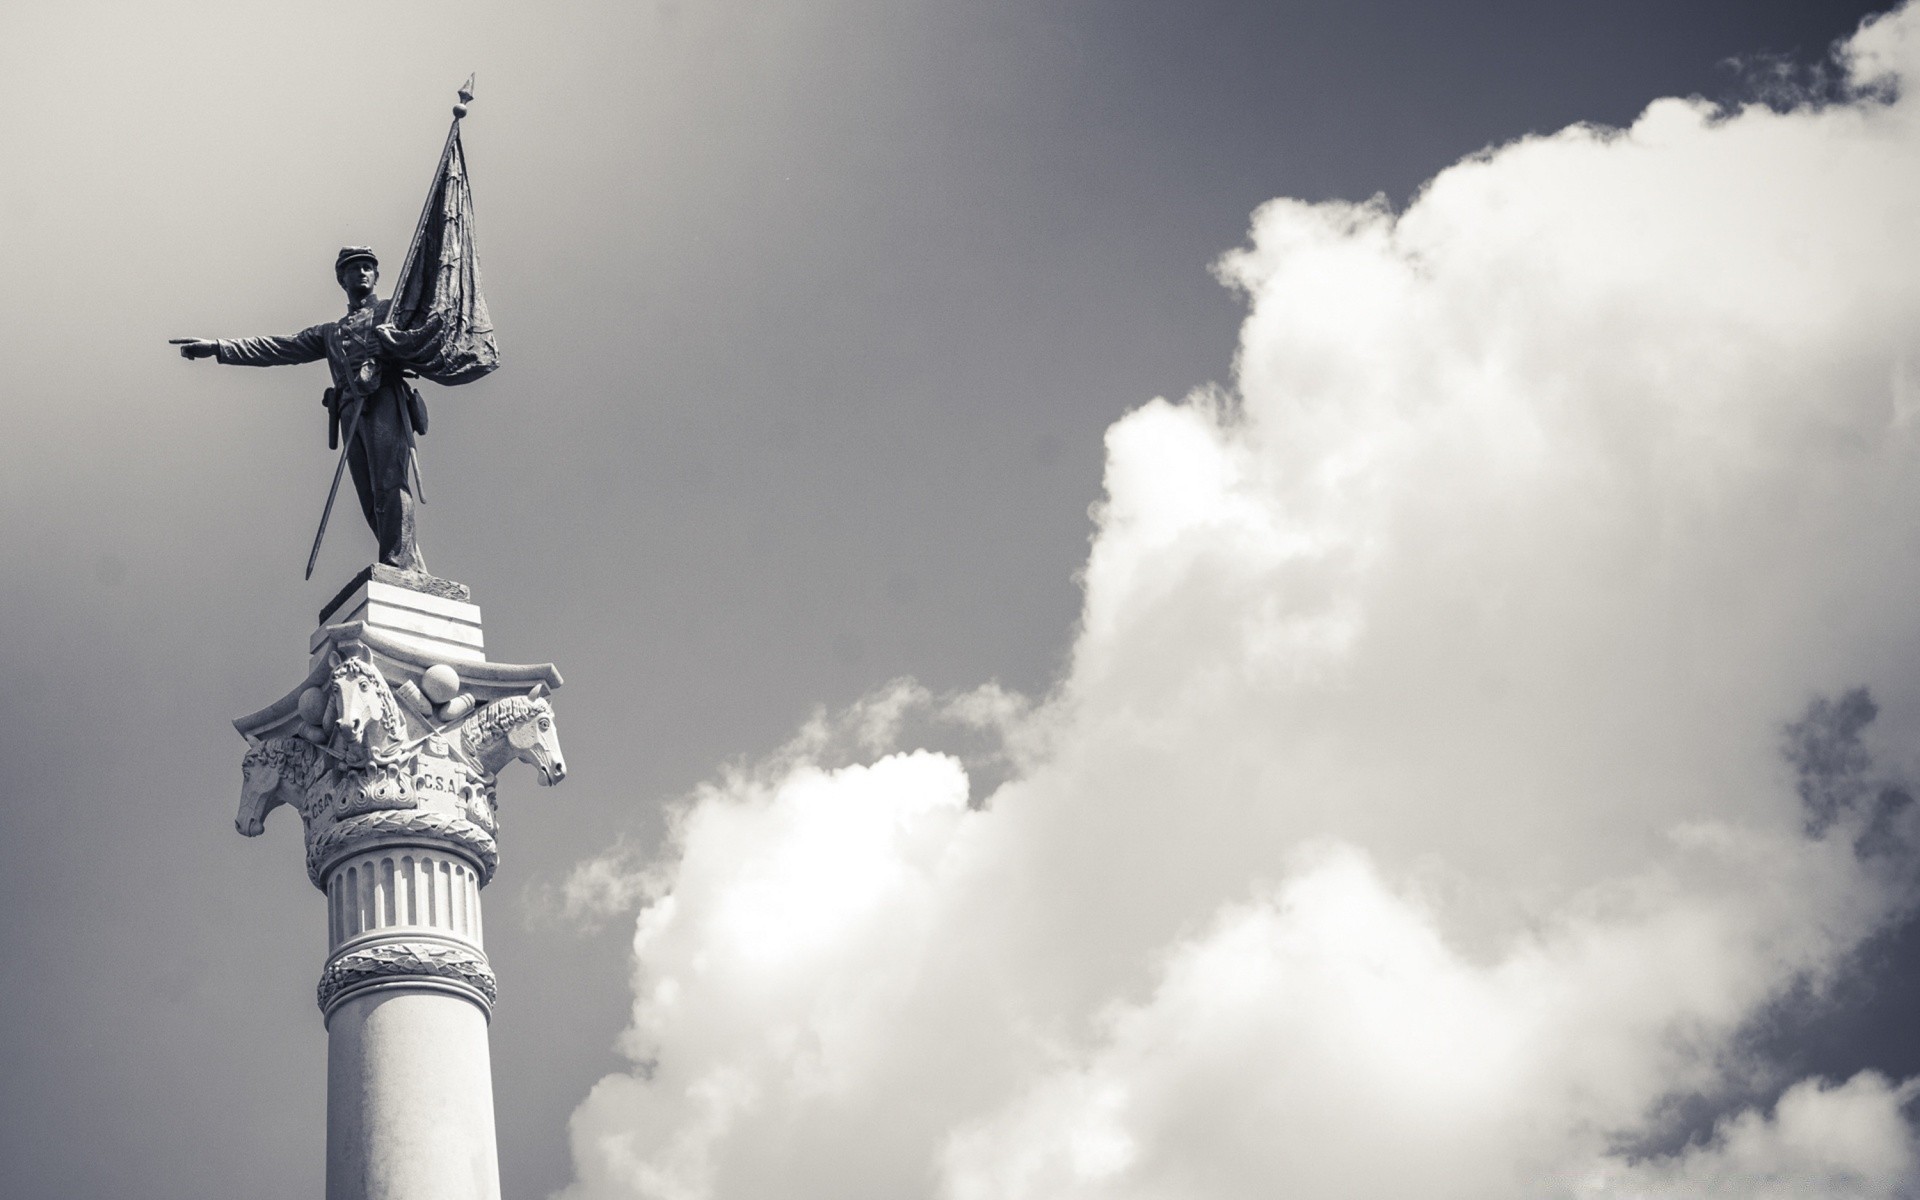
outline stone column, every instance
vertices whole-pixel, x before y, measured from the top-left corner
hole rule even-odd
[[[496,777],[515,758],[531,762],[545,785],[566,775],[547,694],[562,682],[552,664],[516,665],[485,660],[479,610],[461,585],[377,566],[362,574],[320,615],[306,680],[276,703],[235,723],[249,742],[237,827],[245,834],[259,834],[268,811],[285,802],[303,815],[308,879],[325,894],[329,951],[316,994],[328,1034],[327,1200],[499,1200],[488,1024],[498,989],[484,950],[481,893],[498,863]]]
[[[383,840],[351,846],[326,872],[331,951],[319,985],[319,1002],[329,1031],[327,1200],[380,1197],[491,1200],[499,1195],[487,1023],[497,988],[481,944],[479,873],[470,859],[425,841]]]

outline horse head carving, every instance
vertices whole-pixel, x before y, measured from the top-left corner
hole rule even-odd
[[[545,684],[537,684],[528,696],[506,696],[479,709],[460,726],[462,750],[491,777],[516,758],[529,763],[537,770],[541,786],[550,786],[564,779],[567,771],[550,702],[545,695]]]
[[[349,767],[369,766],[377,754],[401,742],[405,735],[405,722],[393,693],[381,673],[365,658],[329,650],[329,677],[326,687],[327,702],[322,727],[328,734],[327,750]]]
[[[305,817],[307,790],[317,771],[319,752],[311,743],[297,738],[283,737],[269,739],[251,748],[243,759],[242,795],[235,821],[236,829],[245,836],[256,836],[262,833],[266,814],[282,804],[290,804]]]

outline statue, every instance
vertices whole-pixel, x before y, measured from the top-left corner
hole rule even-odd
[[[336,259],[335,274],[347,297],[347,315],[334,322],[316,325],[290,337],[251,337],[219,340],[181,339],[176,342],[184,359],[213,358],[226,365],[269,366],[301,364],[327,359],[334,385],[326,393],[332,448],[337,446],[342,410],[351,402],[359,418],[344,450],[365,519],[377,538],[379,562],[408,572],[427,573],[416,539],[413,476],[417,474],[413,436],[427,432],[426,408],[417,391],[405,382],[403,364],[395,354],[401,335],[386,319],[392,304],[375,296],[379,264],[371,248],[343,247]]]
[[[426,406],[407,378],[424,378],[450,387],[482,378],[500,365],[492,323],[483,297],[473,241],[473,209],[459,127],[472,97],[472,79],[462,86],[438,169],[389,302],[374,295],[380,267],[372,249],[359,245],[340,250],[334,272],[347,297],[347,315],[292,336],[227,339],[171,338],[186,360],[213,357],[229,365],[272,366],[328,360],[334,386],[326,392],[331,445],[342,452],[305,572],[310,579],[344,469],[350,466],[362,511],[378,542],[378,562],[410,574],[427,574],[415,534],[415,504],[420,495],[416,436],[427,432]]]

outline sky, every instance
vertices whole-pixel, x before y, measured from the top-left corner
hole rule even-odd
[[[325,1037],[313,999],[326,928],[285,812],[256,840],[231,832],[243,744],[229,724],[293,686],[317,609],[373,552],[366,530],[338,519],[310,583],[299,573],[329,476],[319,367],[246,372],[178,360],[166,338],[292,332],[340,312],[332,255],[361,242],[398,262],[462,78],[479,75],[465,134],[486,286],[506,366],[479,384],[431,393],[420,540],[434,572],[472,586],[494,658],[558,663],[567,783],[503,785],[503,865],[486,895],[503,1195],[518,1197],[1772,1196],[1897,1196],[1920,1188],[1916,819],[1907,797],[1920,725],[1920,271],[1920,12],[1833,4],[880,4],[0,6],[0,342],[10,434],[0,452],[0,905],[0,1165],[16,1195],[315,1195],[322,1177]]]

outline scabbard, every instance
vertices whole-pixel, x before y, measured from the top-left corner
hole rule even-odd
[[[428,416],[426,404],[419,391],[409,384],[403,384],[407,406],[407,416],[415,435],[425,436],[428,430]]]
[[[329,450],[338,449],[339,439],[339,389],[328,387],[323,396],[323,403],[327,410],[329,419]]]

